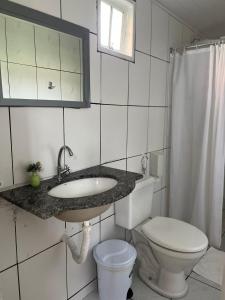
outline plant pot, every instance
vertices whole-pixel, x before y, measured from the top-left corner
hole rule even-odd
[[[40,176],[35,172],[33,172],[30,178],[30,183],[32,187],[37,188],[40,186]]]

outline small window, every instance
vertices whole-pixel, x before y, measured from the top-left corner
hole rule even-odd
[[[104,52],[127,59],[133,61],[134,59],[134,51],[135,29],[135,2],[131,0],[99,0],[98,5],[98,25],[99,23],[98,32],[98,46],[100,51]]]

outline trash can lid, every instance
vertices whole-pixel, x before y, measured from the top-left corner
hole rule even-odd
[[[134,247],[128,243],[124,241],[120,240],[107,240],[97,245],[94,249],[94,257],[97,263],[105,267],[114,268],[120,268],[124,266],[127,267],[128,265],[133,264],[136,258],[137,254],[137,253]]]

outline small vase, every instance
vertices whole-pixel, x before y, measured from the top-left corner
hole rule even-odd
[[[40,186],[40,176],[35,172],[33,172],[30,178],[30,183],[32,187],[37,188]]]

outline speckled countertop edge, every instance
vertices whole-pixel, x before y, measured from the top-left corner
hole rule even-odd
[[[43,219],[46,219],[56,215],[66,210],[73,210],[97,207],[113,203],[127,196],[134,189],[136,180],[140,179],[144,176],[140,174],[102,166],[93,167],[72,173],[63,179],[61,183],[69,182],[70,181],[90,177],[107,177],[115,179],[118,181],[117,185],[113,188],[105,192],[95,195],[83,197],[65,199],[53,197],[48,195],[48,191],[59,184],[57,181],[56,177],[47,180],[43,180],[39,188],[35,189],[28,185],[5,191],[0,193],[0,197],[5,199],[17,206]]]

